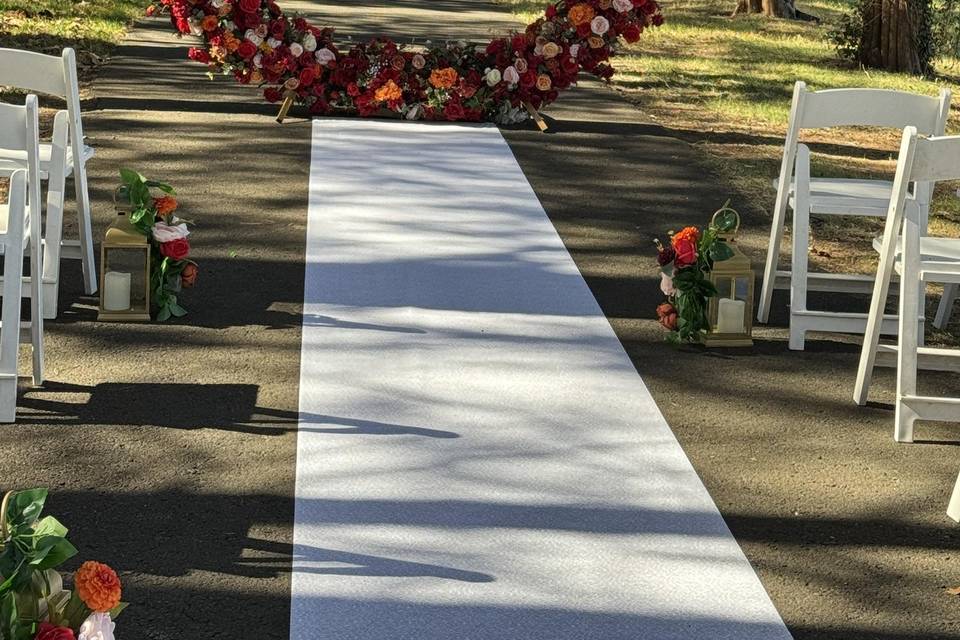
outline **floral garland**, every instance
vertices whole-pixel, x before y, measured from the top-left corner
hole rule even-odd
[[[121,583],[115,571],[105,564],[93,561],[84,562],[73,575],[74,590],[63,589],[63,579],[56,567],[77,554],[77,549],[66,539],[67,529],[53,516],[40,517],[48,493],[46,489],[38,488],[9,494],[4,499],[0,529],[0,610],[0,640],[114,640],[114,619],[127,605],[121,601]]]
[[[288,18],[273,0],[159,0],[179,33],[203,37],[204,46],[189,49],[189,58],[208,65],[211,72],[231,74],[241,83],[262,86],[265,99],[274,103],[291,97],[315,114],[350,113],[371,117],[387,109],[411,120],[488,121],[507,123],[525,120],[527,108],[538,109],[554,101],[560,92],[575,83],[580,70],[608,80],[614,72],[608,61],[616,53],[619,36],[629,43],[636,42],[645,28],[663,23],[657,0],[561,0],[546,7],[545,14],[521,32],[477,47],[461,43],[427,47],[424,51],[409,50],[384,37],[341,51],[333,43],[333,29],[315,27],[301,17]],[[159,9],[151,4],[147,11],[150,16]]]
[[[151,284],[152,303],[156,308],[156,320],[162,322],[172,317],[183,317],[187,312],[178,302],[177,294],[184,288],[190,288],[195,284],[199,271],[196,263],[189,259],[190,245],[187,237],[189,233],[186,222],[173,214],[178,205],[173,188],[167,184],[146,178],[137,172],[129,169],[120,169],[122,183],[118,190],[119,196],[128,200],[131,210],[129,217],[131,223],[151,241]],[[162,195],[154,197],[150,189],[157,189]]]
[[[709,278],[714,262],[730,259],[734,251],[718,236],[735,228],[737,221],[736,212],[729,208],[729,201],[715,214],[713,222],[703,230],[690,226],[676,233],[670,232],[671,238],[669,246],[663,244],[658,240],[654,240],[658,250],[657,262],[661,268],[661,290],[668,299],[656,308],[659,323],[669,331],[667,341],[674,344],[701,342],[711,328],[708,316],[708,299],[717,295],[716,288]]]

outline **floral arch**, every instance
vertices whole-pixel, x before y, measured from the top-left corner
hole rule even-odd
[[[312,114],[355,113],[361,116],[375,116],[385,109],[412,120],[483,121],[510,123],[525,119],[527,110],[536,110],[554,101],[560,92],[574,84],[581,69],[605,80],[615,73],[608,60],[615,54],[619,38],[635,43],[645,28],[663,23],[656,0],[561,0],[546,7],[544,15],[521,32],[495,39],[485,46],[446,44],[419,50],[399,46],[389,38],[378,38],[342,51],[333,43],[333,29],[313,26],[302,17],[287,17],[273,0],[161,0],[179,34],[201,36],[205,46],[190,48],[189,58],[208,65],[211,71],[231,74],[241,83],[263,86],[264,97],[272,103],[288,99],[306,105]]]

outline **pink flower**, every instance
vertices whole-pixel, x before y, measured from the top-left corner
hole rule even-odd
[[[632,0],[613,0],[613,6],[618,12],[623,13],[630,11],[633,7],[633,3]]]
[[[664,295],[671,296],[675,294],[676,290],[673,283],[673,279],[665,273],[661,272],[661,281],[660,288]]]
[[[610,25],[609,21],[603,16],[596,16],[591,23],[591,29],[594,34],[601,36],[609,31]]]
[[[504,71],[502,75],[503,80],[509,84],[516,84],[519,82],[520,76],[517,69],[513,66],[508,66]]]
[[[419,70],[424,68],[426,64],[426,60],[422,55],[418,53],[413,56],[411,60],[411,64],[414,68]]]
[[[154,239],[159,243],[163,243],[187,237],[189,232],[185,223],[173,225],[169,225],[162,222],[158,222],[154,224],[152,232]]]
[[[322,65],[326,65],[335,60],[336,56],[332,51],[325,47],[320,49],[315,52],[315,57],[318,62]]]

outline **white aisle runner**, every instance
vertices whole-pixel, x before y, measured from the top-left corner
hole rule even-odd
[[[290,637],[299,640],[736,640],[790,638],[783,623],[626,355],[496,128],[350,120],[314,121],[303,333]]]

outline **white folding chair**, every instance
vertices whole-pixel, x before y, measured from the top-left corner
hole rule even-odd
[[[24,340],[32,345],[32,368],[34,385],[43,383],[44,357],[43,327],[42,262],[41,236],[42,222],[40,193],[39,136],[39,110],[36,96],[31,94],[26,96],[24,106],[0,103],[0,153],[7,152],[22,153],[26,159],[27,197],[23,245],[20,250],[9,256],[4,254],[4,264],[22,257],[29,251],[29,278],[23,280],[29,283],[29,292],[22,292],[30,298],[29,336]]]
[[[896,91],[872,89],[839,89],[814,92],[808,90],[803,82],[796,82],[779,177],[776,181],[777,193],[757,317],[761,323],[768,320],[774,288],[790,288],[790,349],[802,350],[807,331],[823,331],[860,334],[866,326],[866,314],[807,310],[807,292],[813,290],[841,293],[870,292],[872,277],[855,274],[810,273],[808,269],[809,231],[809,215],[886,216],[891,197],[892,182],[877,180],[832,179],[811,177],[809,149],[798,141],[803,129],[857,126],[896,128],[914,126],[925,135],[943,135],[950,104],[950,91],[944,88],[936,98]],[[790,271],[777,270],[788,205],[793,209],[792,258]],[[925,230],[929,204],[929,185],[918,184],[917,189],[924,195],[917,201]],[[896,322],[889,318],[882,325],[884,334],[896,333]],[[951,301],[945,298],[942,304],[948,308]]]
[[[87,294],[97,293],[97,279],[92,232],[90,205],[85,164],[94,155],[94,149],[84,143],[75,55],[73,48],[65,48],[60,56],[52,56],[28,51],[0,48],[0,85],[58,97],[65,100],[67,106],[69,138],[66,156],[65,177],[73,176],[78,220],[78,240],[60,240],[63,248],[61,257],[81,260],[84,285]],[[25,168],[25,157],[15,153],[2,153],[0,157],[0,172],[9,172],[18,168]],[[53,161],[53,144],[40,144],[40,164],[44,179],[50,174]]]
[[[5,257],[3,268],[2,303],[0,310],[0,422],[7,423],[14,422],[16,415],[17,384],[23,256],[27,179],[25,170],[19,170],[10,175],[7,204],[3,207],[5,215],[0,217],[0,241]]]

